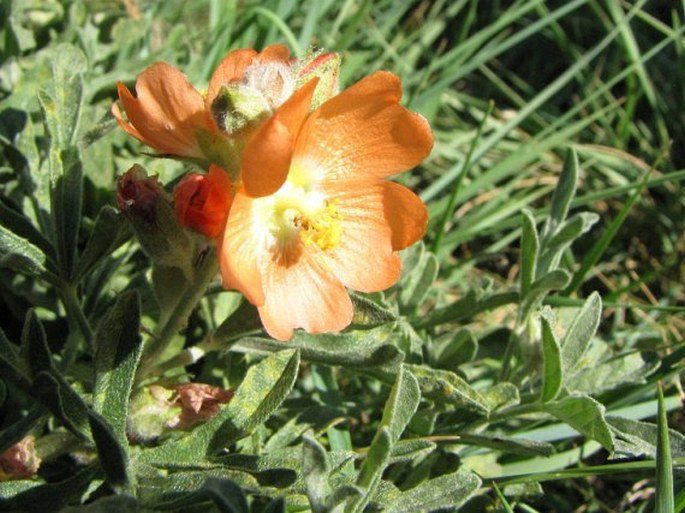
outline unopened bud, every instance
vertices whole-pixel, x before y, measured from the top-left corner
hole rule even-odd
[[[339,73],[341,58],[339,54],[335,53],[329,53],[313,52],[306,56],[296,65],[297,69],[296,74],[296,87],[298,89],[315,77],[319,77],[319,82],[315,90],[312,101],[311,110],[315,109],[327,100],[339,92]]]
[[[135,165],[119,178],[117,190],[117,199],[120,209],[130,222],[143,249],[155,264],[188,270],[192,264],[193,254],[193,246],[188,236],[177,222],[170,195],[166,193],[156,176],[148,177],[144,169],[140,165]]]
[[[232,199],[232,185],[228,176],[222,169],[212,164],[207,175],[192,172],[187,174],[178,184],[174,190],[174,205],[178,222],[182,226],[195,230],[210,238],[216,238],[221,234],[229,211]]]
[[[36,452],[33,436],[28,436],[12,446],[0,455],[0,481],[24,479],[28,479],[34,476],[37,472],[41,461]]]

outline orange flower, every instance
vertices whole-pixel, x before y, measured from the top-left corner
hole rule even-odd
[[[174,205],[179,225],[198,231],[210,239],[218,236],[223,228],[226,217],[230,208],[232,197],[232,186],[228,176],[219,166],[211,165],[207,175],[192,172],[187,174],[174,189]]]
[[[376,72],[327,101],[309,115],[308,110],[316,83],[316,79],[295,92],[272,117],[259,128],[244,150],[242,165],[242,185],[234,198],[224,233],[219,241],[220,261],[224,285],[241,291],[258,309],[266,331],[275,339],[288,340],[294,328],[301,327],[312,333],[342,330],[352,321],[353,308],[346,287],[363,292],[380,291],[390,286],[399,279],[401,263],[397,252],[423,237],[427,221],[427,210],[421,200],[410,190],[385,178],[415,166],[427,156],[433,145],[432,133],[426,119],[400,106],[401,88],[399,78],[389,72]]]
[[[112,112],[122,128],[145,144],[167,155],[213,161],[222,152],[232,152],[231,148],[216,148],[217,142],[226,138],[225,116],[231,116],[230,105],[223,105],[226,101],[217,101],[224,87],[247,88],[255,97],[264,98],[264,109],[267,115],[269,109],[275,110],[292,91],[293,83],[289,82],[289,50],[284,45],[271,45],[259,53],[251,49],[241,49],[230,52],[217,67],[210,81],[207,94],[203,95],[192,86],[182,72],[167,63],[159,62],[150,66],[138,76],[136,83],[136,96],[121,82],[117,83],[118,94],[129,121],[125,120],[117,104],[112,105]]]

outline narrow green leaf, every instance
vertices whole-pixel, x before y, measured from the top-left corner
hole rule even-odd
[[[558,228],[557,232],[548,239],[544,241],[539,263],[539,272],[546,272],[557,268],[562,255],[565,249],[578,238],[589,230],[599,219],[598,214],[587,212],[583,212],[573,216],[561,224]]]
[[[510,504],[509,504],[507,500],[500,490],[496,483],[493,483],[493,488],[500,502],[506,513],[514,513],[514,512]]]
[[[673,466],[670,448],[668,426],[666,410],[664,404],[663,392],[661,382],[658,385],[658,413],[657,418],[658,430],[656,460],[656,494],[655,498],[656,506],[655,513],[673,513],[675,509],[674,498]]]
[[[555,399],[561,389],[563,381],[563,370],[561,360],[561,351],[560,346],[549,320],[546,316],[541,316],[542,334],[543,366],[543,382],[540,400],[543,402],[548,402]]]
[[[90,431],[88,423],[88,408],[81,398],[69,385],[60,374],[55,371],[42,371],[35,376],[30,393],[35,397],[58,419],[63,423],[65,427],[81,439],[90,440]]]
[[[467,328],[463,328],[454,333],[447,334],[441,339],[433,341],[431,349],[431,366],[447,370],[454,369],[465,363],[472,361],[476,356],[478,349],[478,341],[472,331]]]
[[[601,298],[597,292],[593,292],[578,312],[564,336],[561,342],[561,351],[562,367],[564,374],[568,374],[578,365],[587,349],[598,327],[601,318],[602,304]]]
[[[123,445],[111,427],[103,417],[91,410],[88,414],[89,423],[93,439],[97,449],[100,466],[102,467],[106,480],[117,493],[133,493],[133,486],[128,468],[128,462],[127,445]]]
[[[62,509],[59,513],[138,513],[140,509],[138,502],[134,497],[126,495],[114,495],[101,498],[85,505],[73,506]]]
[[[85,54],[75,46],[68,44],[60,44],[55,47],[50,61],[52,78],[47,87],[39,92],[39,96],[49,130],[52,141],[50,145],[61,149],[65,149],[74,143],[83,102],[83,75],[87,68],[87,60]],[[53,176],[53,180],[58,177]]]
[[[314,513],[323,513],[329,510],[326,504],[327,497],[330,493],[330,488],[328,481],[329,468],[326,451],[310,433],[302,437],[303,456],[302,465],[302,471],[311,508]]]
[[[393,446],[398,440],[417,409],[421,396],[418,382],[411,372],[403,366],[398,373],[396,381],[386,402],[381,422],[359,473],[356,484],[363,492],[362,497],[357,498],[348,503],[347,512],[358,512],[363,510],[373,494],[390,459]]]
[[[532,213],[527,209],[523,209],[521,218],[522,224],[520,263],[520,289],[522,298],[526,297],[534,281],[536,274],[538,255],[540,244],[539,238]]]
[[[544,405],[543,409],[587,437],[597,441],[610,452],[614,450],[614,440],[610,429],[604,417],[605,411],[605,407],[600,403],[588,396],[582,395],[570,395],[560,400],[548,403]]]
[[[155,509],[159,509],[165,511],[183,511],[196,506],[199,503],[211,501],[221,513],[249,513],[249,508],[243,490],[237,483],[230,479],[222,477],[214,477],[207,473],[203,484],[196,490],[182,495],[178,498],[179,492],[173,494],[176,498],[162,503],[155,504]],[[198,479],[204,479],[202,474],[196,473]],[[174,490],[170,486],[169,490]]]
[[[473,473],[462,467],[455,472],[425,481],[415,487],[401,493],[397,499],[390,503],[384,511],[391,513],[413,513],[419,511],[456,510],[460,507],[476,493],[481,485],[481,480]]]
[[[12,424],[3,428],[0,432],[0,454],[22,439],[34,428],[46,418],[46,412],[42,406],[35,404],[28,413]],[[3,371],[2,367],[0,367],[0,371]]]
[[[55,258],[54,248],[49,240],[34,225],[27,217],[9,205],[9,200],[0,197],[0,226],[4,227],[19,237],[26,239],[29,243],[35,246],[48,257],[47,264],[52,267],[53,263],[51,260]]]
[[[80,229],[83,187],[82,167],[78,148],[71,146],[60,152],[59,158],[62,168],[60,176],[54,178],[51,191],[51,211],[54,224],[57,249],[63,277],[71,278],[75,269],[77,254],[77,243]]]
[[[519,312],[519,317],[522,322],[537,308],[547,295],[552,291],[561,289],[569,283],[570,276],[567,271],[560,269],[556,269],[540,277],[533,282],[530,287],[527,295],[523,298]]]
[[[543,230],[543,238],[547,239],[551,236],[557,233],[558,229],[565,220],[572,201],[576,192],[579,167],[578,157],[576,151],[571,147],[569,147],[560,176],[551,201],[550,213]]]
[[[470,434],[464,433],[460,434],[458,443],[480,447],[487,447],[505,453],[533,456],[548,456],[555,453],[554,446],[550,443],[507,436],[491,434],[485,432],[477,434]]]
[[[20,273],[41,278],[52,284],[59,283],[59,279],[53,273],[48,270],[48,258],[39,248],[24,238],[17,235],[0,224],[0,267],[7,268]]]
[[[106,419],[121,445],[126,446],[126,426],[130,396],[138,363],[142,353],[142,338],[140,334],[140,300],[137,291],[127,291],[120,296],[100,326],[95,339],[95,381],[93,393],[93,409]]]
[[[393,325],[382,325],[369,330],[357,330],[347,333],[338,333],[313,335],[300,331],[296,332],[289,342],[288,347],[299,349],[304,361],[362,369],[379,367],[389,370],[397,369],[404,359],[404,355],[396,346],[392,344],[389,338],[393,331]],[[263,350],[271,352],[283,349],[283,344],[272,339],[254,338],[243,338],[233,347],[237,350]]]
[[[31,488],[16,494],[9,498],[0,497],[0,510],[7,511],[58,511],[64,506],[75,503],[80,503],[82,496],[91,484],[98,471],[97,465],[90,465],[61,482],[35,485],[33,482]]]
[[[490,412],[486,402],[479,392],[472,388],[468,383],[453,372],[423,366],[406,364],[407,369],[411,371],[418,381],[421,393],[425,397],[444,404],[448,404],[466,409],[485,416]]]
[[[396,321],[397,317],[392,311],[367,298],[356,292],[351,292],[350,297],[352,301],[354,310],[354,315],[352,321],[352,326],[361,327],[373,327]]]
[[[437,276],[439,265],[436,256],[428,251],[421,252],[420,258],[416,266],[411,268],[405,268],[408,275],[407,279],[403,283],[399,299],[400,304],[403,309],[415,309],[422,304],[433,285]]]
[[[20,354],[23,361],[27,362],[30,371],[30,375],[34,376],[42,371],[53,371],[55,368],[52,356],[47,341],[47,337],[41,321],[37,316],[34,310],[31,310],[27,313],[22,332]]]
[[[30,388],[31,370],[25,358],[19,354],[18,348],[8,340],[4,332],[0,328],[0,375],[4,379],[14,384],[25,391]],[[26,323],[23,330],[27,331]]]
[[[656,458],[659,432],[659,426],[655,424],[607,414],[606,420],[615,433],[615,445],[617,457],[626,456],[633,458]],[[670,451],[672,458],[685,458],[685,435],[673,429],[669,429]]]
[[[382,426],[376,433],[359,473],[356,485],[363,493],[359,496],[352,496],[345,507],[345,513],[355,513],[362,512],[368,503],[372,495],[375,491],[381,478],[383,471],[389,463],[393,442],[393,438],[387,426]]]
[[[131,233],[130,226],[122,215],[114,208],[110,206],[105,206],[100,210],[95,221],[90,237],[80,258],[78,264],[74,277],[74,282],[85,276],[104,258],[110,255],[120,246],[130,238]]]

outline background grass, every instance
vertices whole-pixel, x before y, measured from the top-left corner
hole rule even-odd
[[[418,352],[436,368],[444,364],[482,391],[507,376],[524,398],[532,392],[531,355],[507,349],[507,343],[526,326],[517,324],[518,300],[506,295],[518,289],[522,271],[522,209],[539,225],[550,218],[551,200],[569,149],[578,155],[577,189],[569,213],[597,213],[599,221],[561,254],[560,268],[569,272],[571,282],[544,299],[564,321],[596,290],[604,305],[598,335],[605,344],[608,360],[641,353],[649,364],[661,363],[652,373],[592,395],[612,413],[635,419],[655,418],[655,383],[663,380],[671,428],[685,430],[680,379],[685,353],[685,194],[685,91],[684,4],[671,1],[491,1],[307,0],[25,1],[2,3],[3,32],[0,100],[3,159],[0,177],[7,204],[24,205],[26,194],[17,171],[27,150],[17,142],[20,111],[33,121],[40,153],[47,147],[36,92],[46,80],[44,61],[59,42],[73,43],[85,52],[89,65],[84,76],[85,105],[78,130],[98,140],[82,150],[85,181],[83,209],[86,225],[105,204],[113,204],[114,178],[138,161],[168,183],[184,167],[141,155],[141,146],[115,127],[109,112],[118,79],[132,85],[138,73],[157,59],[179,66],[199,88],[206,84],[217,63],[231,49],[285,42],[299,57],[311,46],[341,53],[343,87],[378,69],[392,70],[403,79],[405,105],[428,117],[437,139],[431,156],[415,171],[397,178],[423,196],[431,215],[425,244],[436,257],[420,261],[430,279],[421,302],[399,301],[399,311],[419,341]],[[518,511],[646,511],[652,508],[654,463],[604,465],[608,454],[595,442],[581,440],[563,423],[545,421],[525,409],[492,420],[498,434],[555,443],[556,455],[543,458],[500,453],[475,438],[457,447],[444,448],[434,456],[385,471],[402,488],[410,488],[412,470],[437,475],[457,467],[457,458],[487,480],[497,479]],[[363,448],[373,440],[385,399],[378,376],[313,367],[311,380],[298,384],[301,394],[321,394],[320,403],[342,409],[353,420],[342,433],[328,432],[329,448]],[[3,271],[0,290],[3,329],[10,340],[19,340],[28,308],[37,308],[45,323],[49,340],[58,340],[70,329],[54,296]],[[144,278],[147,259],[131,244],[124,268],[103,270],[81,289],[87,316],[98,318],[117,292]],[[431,436],[478,436],[479,424],[441,412]],[[237,354],[222,355],[229,383],[239,382],[247,364]],[[500,508],[503,497],[487,487],[465,508]],[[463,328],[469,329],[448,358],[440,351]],[[211,322],[198,313],[191,324],[200,338]],[[457,309],[475,291],[489,301]],[[192,369],[209,377],[212,365]],[[545,496],[535,494],[537,482],[544,482]],[[87,230],[83,228],[79,242],[85,244]],[[583,472],[584,464],[600,465]],[[570,473],[556,472],[571,464]]]

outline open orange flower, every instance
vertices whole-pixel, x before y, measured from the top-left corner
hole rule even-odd
[[[290,53],[285,45],[271,45],[259,53],[251,49],[241,49],[230,52],[217,67],[210,81],[207,94],[203,95],[191,85],[183,73],[167,63],[159,62],[150,66],[138,76],[135,87],[136,97],[121,81],[117,85],[119,98],[129,120],[125,120],[117,104],[112,105],[112,112],[122,128],[145,144],[167,155],[213,161],[226,148],[216,148],[218,141],[231,134],[226,134],[226,116],[230,114],[230,106],[221,101],[217,102],[224,87],[245,88],[264,103],[260,105],[266,115],[277,108],[291,93],[294,85],[289,79]]]
[[[224,285],[241,291],[258,309],[266,331],[276,339],[287,340],[298,326],[312,333],[342,330],[352,321],[353,308],[346,287],[363,292],[379,291],[391,286],[400,277],[401,263],[397,252],[423,237],[427,221],[427,210],[421,200],[410,190],[385,178],[415,166],[427,156],[433,145],[432,133],[426,119],[400,106],[401,86],[398,77],[388,72],[377,72],[325,102],[312,113],[308,112],[316,80],[299,89],[257,131],[245,149],[242,161],[242,186],[235,195],[224,233],[219,241],[220,263]]]

